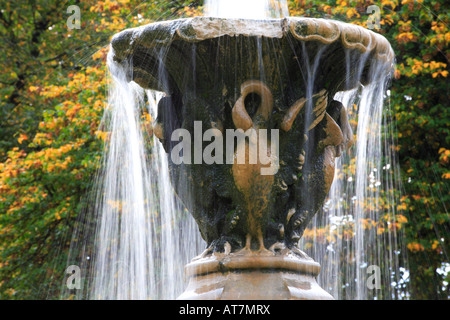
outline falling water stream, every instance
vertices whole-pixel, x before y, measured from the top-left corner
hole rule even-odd
[[[257,19],[277,18],[281,18],[289,16],[287,1],[271,0],[244,0],[246,1],[238,0],[205,0],[204,16],[224,18],[234,18]]]
[[[169,180],[167,155],[159,141],[148,134],[144,122],[150,118],[156,119],[158,102],[163,96],[162,92],[146,91],[133,82],[126,82],[125,71],[109,58],[108,66],[113,76],[109,99],[109,105],[102,122],[102,130],[110,133],[105,149],[103,168],[97,179],[96,199],[93,218],[95,239],[87,236],[85,241],[78,240],[73,243],[75,255],[87,275],[80,298],[101,299],[173,299],[182,293],[186,285],[183,273],[183,266],[206,247],[192,217],[176,199]],[[386,88],[390,66],[374,60],[371,66],[369,85],[336,94],[335,98],[346,107],[353,125],[356,141],[352,148],[337,160],[335,179],[324,207],[315,217],[299,246],[323,266],[319,278],[319,284],[337,299],[385,299],[398,298],[395,285],[402,281],[398,271],[402,249],[396,230],[382,234],[377,228],[366,227],[373,221],[385,220],[392,224],[395,220],[395,202],[393,191],[396,186],[395,158],[391,150],[390,125],[384,115]],[[206,11],[208,16],[234,18],[278,18],[288,16],[287,1],[276,1],[276,8],[268,6],[274,1],[218,1],[206,0]],[[322,50],[318,50],[317,56],[305,59],[307,74],[305,78],[308,98],[312,97],[315,72],[319,66]],[[369,266],[380,267],[383,289],[370,289],[367,284]],[[347,76],[360,76],[367,57],[363,55],[356,66],[347,59]],[[260,68],[262,81],[264,78],[264,68]],[[256,46],[261,52],[263,44]],[[245,4],[249,5],[249,10],[245,10]],[[241,10],[232,10],[238,6]]]
[[[319,284],[337,299],[398,299],[403,298],[399,285],[404,283],[400,269],[400,255],[406,253],[400,237],[400,232],[396,227],[395,207],[396,191],[400,186],[396,170],[397,165],[395,155],[392,150],[392,129],[383,111],[387,107],[385,99],[387,80],[383,75],[383,66],[373,65],[372,76],[374,80],[370,85],[346,92],[340,92],[334,97],[350,110],[350,118],[357,119],[357,125],[354,129],[356,142],[351,149],[337,160],[334,181],[323,209],[315,217],[310,227],[310,240],[314,245],[308,245],[306,238],[300,242],[306,247],[306,251],[321,264],[322,270],[319,276]],[[380,288],[374,287],[370,277],[377,272],[379,273],[378,281],[384,285]],[[385,221],[388,231],[374,225],[381,221]]]
[[[94,212],[90,219],[96,226],[94,231],[85,230],[77,232],[72,242],[72,257],[87,275],[83,289],[78,292],[78,298],[99,299],[175,299],[185,288],[184,273],[183,266],[203,249],[205,245],[199,234],[194,220],[177,201],[170,185],[167,156],[161,144],[153,139],[143,127],[143,122],[157,116],[157,103],[162,96],[162,92],[146,91],[133,82],[127,82],[124,71],[111,61],[110,54],[108,64],[113,80],[110,90],[109,103],[102,122],[102,130],[109,133],[102,166],[94,192],[96,196]]]

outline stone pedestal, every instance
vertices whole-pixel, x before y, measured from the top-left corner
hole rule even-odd
[[[290,255],[277,255],[271,256],[251,255],[247,256],[231,255],[218,255],[193,261],[185,267],[186,276],[189,277],[189,284],[184,293],[177,298],[181,300],[329,300],[334,298],[317,284],[316,278],[320,271],[320,264],[308,258],[300,258],[295,255]]]

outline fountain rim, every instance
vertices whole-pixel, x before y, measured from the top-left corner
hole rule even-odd
[[[320,273],[321,265],[310,258],[300,258],[292,254],[287,254],[271,256],[261,256],[257,255],[241,256],[232,254],[228,255],[218,254],[220,255],[199,259],[195,259],[185,266],[185,276],[190,277],[214,273],[241,272],[245,270],[282,270],[288,272],[307,274],[316,276]]]
[[[329,44],[340,41],[344,48],[357,50],[364,54],[373,53],[375,59],[382,61],[393,66],[395,55],[390,43],[384,36],[360,26],[335,20],[319,18],[299,17],[288,17],[276,19],[249,19],[205,17],[194,17],[172,20],[162,21],[124,30],[114,35],[111,40],[111,45],[115,52],[121,52],[120,57],[114,57],[120,60],[131,54],[136,46],[143,46],[149,49],[170,46],[173,41],[180,40],[193,43],[225,36],[235,37],[239,36],[273,38],[281,38],[291,35],[295,40],[308,42],[315,41],[324,44]]]
[[[187,288],[176,300],[231,300],[268,300],[288,299],[293,300],[333,300],[333,297],[319,286],[316,280],[321,268],[320,264],[308,257],[300,257],[287,251],[283,253],[270,256],[255,254],[244,255],[219,253],[215,252],[212,256],[195,259],[185,266],[185,276],[189,281]]]

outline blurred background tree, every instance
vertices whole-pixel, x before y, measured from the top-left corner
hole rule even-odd
[[[57,299],[63,284],[69,246],[77,218],[86,206],[93,177],[98,169],[107,133],[101,131],[100,122],[106,102],[107,82],[106,56],[111,36],[124,29],[157,21],[201,15],[203,1],[153,1],[117,0],[93,1],[23,0],[15,2],[0,0],[0,36],[3,44],[0,54],[0,63],[3,69],[0,75],[0,299]],[[446,0],[402,0],[368,1],[361,0],[309,1],[289,0],[291,16],[330,18],[367,27],[370,14],[366,10],[371,4],[380,7],[380,33],[390,41],[396,54],[397,64],[392,83],[390,99],[390,116],[396,127],[395,139],[402,180],[401,196],[397,209],[406,219],[403,229],[407,246],[410,291],[406,294],[412,299],[447,299],[450,295],[449,248],[450,237],[449,200],[450,158],[448,61],[450,57],[449,4]],[[80,29],[69,29],[67,23],[72,14],[66,11],[70,4],[80,7]]]

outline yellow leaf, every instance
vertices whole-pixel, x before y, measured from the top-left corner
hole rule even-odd
[[[25,140],[29,140],[28,139],[27,135],[23,134],[20,134],[18,140],[19,144],[23,144],[21,143]]]

